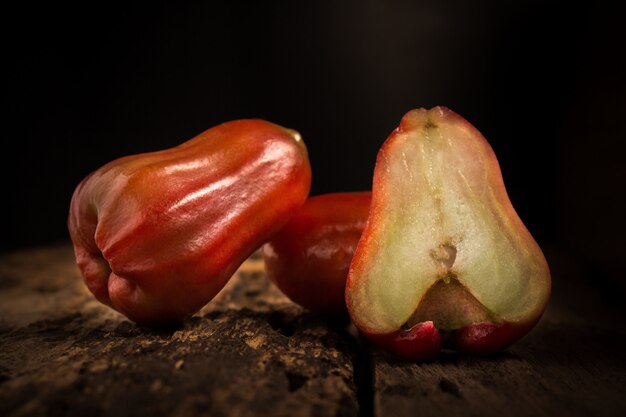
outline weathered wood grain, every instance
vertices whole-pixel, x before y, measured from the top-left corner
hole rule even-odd
[[[581,416],[626,415],[626,376],[623,296],[616,289],[599,285],[602,278],[579,268],[564,257],[548,256],[554,275],[553,299],[543,320],[529,336],[502,354],[489,358],[462,357],[449,352],[433,363],[417,364],[400,361],[372,347],[370,352],[352,330],[333,327],[291,303],[266,278],[259,257],[248,260],[214,301],[181,327],[155,330],[139,327],[93,299],[82,283],[69,245],[51,247],[0,255],[0,416],[124,416],[129,415],[218,416],[464,416]]]
[[[217,298],[181,328],[154,330],[139,327],[94,300],[82,283],[69,246],[48,248],[4,255],[0,261],[0,416],[50,415],[55,416],[112,416],[163,415],[186,416],[204,415],[221,416],[356,416],[358,411],[353,374],[354,349],[352,339],[291,303],[265,278],[260,259],[248,260]]]

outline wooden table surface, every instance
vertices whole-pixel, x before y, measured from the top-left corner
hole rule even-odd
[[[553,295],[549,308],[537,328],[519,343],[497,356],[486,358],[463,357],[449,352],[433,363],[419,364],[398,360],[367,344],[350,325],[330,324],[288,301],[267,279],[259,256],[249,258],[217,298],[181,327],[156,330],[139,327],[95,301],[83,285],[69,244],[0,255],[0,416],[200,416],[505,416],[575,416],[626,415],[626,342],[622,294],[601,284],[602,277],[582,271],[556,251],[547,253],[554,279]]]

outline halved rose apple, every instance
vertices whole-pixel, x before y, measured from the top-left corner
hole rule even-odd
[[[526,334],[539,320],[549,299],[551,284],[548,265],[539,247],[515,212],[507,195],[497,160],[487,141],[469,122],[445,107],[413,110],[404,116],[399,126],[386,141],[379,152],[374,173],[372,204],[368,220],[350,267],[346,290],[346,303],[353,322],[369,339],[397,355],[414,360],[432,359],[444,347],[468,353],[485,354],[502,350]]]

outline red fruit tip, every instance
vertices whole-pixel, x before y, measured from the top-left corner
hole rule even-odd
[[[442,345],[442,337],[432,321],[427,321],[416,324],[410,328],[383,335],[367,335],[371,341],[394,354],[407,360],[425,361],[434,359],[440,352]]]

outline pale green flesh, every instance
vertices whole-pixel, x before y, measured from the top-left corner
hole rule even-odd
[[[368,266],[361,271],[350,302],[361,325],[375,332],[395,331],[409,321],[429,288],[441,280],[449,282],[451,276],[484,307],[489,316],[504,321],[527,321],[540,314],[549,294],[549,274],[543,256],[530,235],[517,219],[510,219],[513,210],[507,210],[495,196],[494,187],[500,186],[499,171],[491,153],[485,151],[483,139],[461,124],[428,122],[415,129],[400,133],[393,144],[385,150],[382,183],[386,194],[376,224],[371,224],[372,244],[367,248]]]

